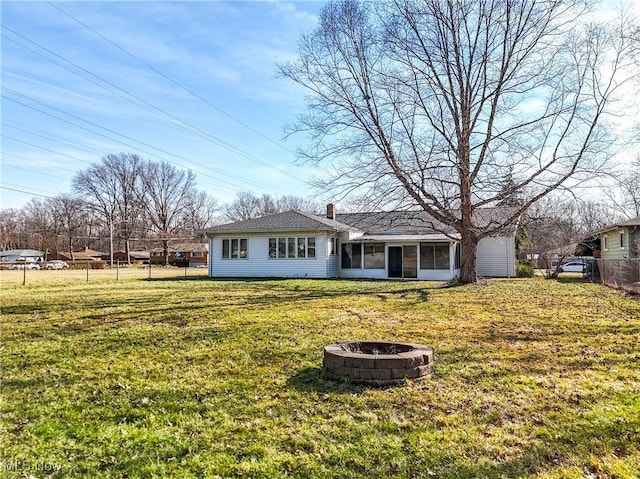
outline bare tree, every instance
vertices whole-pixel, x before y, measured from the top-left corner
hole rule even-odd
[[[310,200],[290,195],[286,195],[276,199],[268,194],[257,196],[250,192],[246,191],[237,193],[235,200],[228,204],[223,209],[223,213],[226,220],[233,221],[239,221],[277,213],[290,210],[297,210],[313,212],[320,210],[317,204]]]
[[[624,173],[616,178],[613,188],[605,188],[605,192],[613,204],[618,213],[629,219],[640,217],[640,155],[632,163],[626,173]]]
[[[195,191],[195,177],[192,172],[179,169],[166,162],[157,163],[146,162],[140,176],[139,201],[146,207],[146,217],[156,238],[161,241],[165,260],[165,264],[169,264],[169,242],[175,234],[185,230],[185,209],[189,203]]]
[[[194,191],[190,193],[184,209],[185,221],[185,227],[191,236],[196,236],[197,232],[213,224],[216,213],[220,208],[216,200],[203,191]]]
[[[14,249],[27,244],[26,236],[25,219],[22,211],[15,209],[5,209],[0,211],[0,250],[2,251],[10,249]]]
[[[591,250],[598,248],[599,244],[595,232],[611,223],[614,217],[609,209],[600,203],[589,201],[581,201],[574,198],[564,198],[559,195],[551,195],[539,201],[530,208],[524,216],[521,225],[526,234],[526,239],[522,245],[522,253],[538,256],[538,267],[546,268],[548,278],[556,278],[558,271],[553,267],[563,262],[568,257],[584,254],[585,247]]]
[[[323,207],[313,200],[292,195],[286,195],[279,197],[276,201],[277,210],[281,212],[293,210],[314,213],[322,213]]]
[[[74,259],[74,250],[84,241],[86,246],[86,236],[87,214],[86,203],[80,199],[67,194],[62,194],[48,200],[46,205],[50,208],[53,221],[53,228],[56,235],[60,235],[64,240],[72,259]]]
[[[249,192],[238,192],[234,200],[223,207],[223,214],[225,219],[229,221],[240,221],[253,218],[260,216],[260,212],[259,199]]]
[[[101,215],[110,235],[110,258],[113,263],[113,235],[124,241],[126,257],[129,258],[130,241],[141,221],[141,212],[144,206],[139,203],[140,196],[138,191],[139,179],[144,162],[138,155],[121,153],[117,155],[110,154],[102,158],[100,163],[92,164],[87,170],[77,173],[72,182],[73,191],[82,195],[97,213]]]
[[[23,218],[23,223],[26,228],[25,235],[26,241],[23,243],[29,247],[43,251],[46,259],[50,255],[52,251],[56,253],[59,245],[59,240],[62,236],[62,231],[57,225],[52,202],[56,200],[49,199],[45,200],[37,198],[33,198],[19,211]]]
[[[320,13],[318,28],[300,39],[298,60],[279,64],[280,74],[306,88],[309,94],[307,110],[288,130],[308,133],[311,144],[301,155],[301,160],[318,162],[330,158],[336,168],[326,183],[327,191],[366,193],[371,201],[414,204],[460,234],[462,247],[461,282],[476,282],[475,260],[478,240],[501,230],[539,200],[570,181],[590,178],[601,166],[609,139],[604,122],[607,106],[622,85],[639,71],[625,58],[629,51],[626,23],[617,29],[580,23],[585,2],[578,0],[487,0],[465,1],[425,0],[382,0],[374,3],[346,0],[329,2]],[[519,203],[503,221],[482,222],[477,210],[495,205],[517,197]],[[505,189],[506,174],[511,174],[511,184]]]

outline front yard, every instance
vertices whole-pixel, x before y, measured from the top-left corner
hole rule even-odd
[[[191,277],[65,283],[3,284],[0,294],[2,309],[2,477],[108,477],[415,478],[637,478],[640,467],[640,303],[604,287],[571,280],[494,280],[487,284],[444,289],[433,283],[293,280],[219,281]],[[348,339],[387,339],[432,345],[437,356],[433,378],[385,389],[368,388],[323,380],[321,368],[323,345]]]

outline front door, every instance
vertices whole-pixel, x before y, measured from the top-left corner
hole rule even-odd
[[[388,246],[388,276],[391,278],[403,278],[403,250],[402,246]]]

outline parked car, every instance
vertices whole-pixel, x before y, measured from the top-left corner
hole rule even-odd
[[[50,270],[59,270],[68,269],[69,267],[68,263],[62,260],[52,260],[46,262],[44,268]]]
[[[586,264],[582,261],[573,261],[560,265],[558,268],[558,272],[575,272],[582,273],[586,272]]]
[[[39,263],[33,262],[19,262],[21,263],[16,262],[11,265],[9,269],[22,269],[33,270],[37,270],[41,269],[41,267]]]

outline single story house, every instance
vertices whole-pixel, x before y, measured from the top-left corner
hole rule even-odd
[[[168,248],[169,258],[169,264],[182,267],[195,267],[208,264],[209,246],[207,243],[192,242],[188,243],[174,244]],[[164,249],[161,247],[150,249],[150,256],[149,260],[151,264],[164,265],[165,263]]]
[[[458,275],[460,270],[460,236],[454,230],[438,223],[423,211],[404,211],[337,214],[334,205],[328,204],[326,216],[297,211],[290,211],[208,228],[205,233],[209,239],[210,259],[208,273],[210,277],[294,277],[317,278],[359,278],[380,279],[395,278],[448,281]],[[516,224],[501,233],[481,240],[478,245],[476,269],[479,275],[489,277],[515,277],[516,260],[515,239]],[[514,211],[510,208],[489,208],[477,212],[489,224],[497,218]]]
[[[14,263],[15,262],[42,262],[44,259],[44,253],[41,251],[29,249],[13,249],[11,250],[7,250],[0,252],[0,262]]]
[[[140,265],[144,264],[148,264],[150,259],[150,251],[129,251],[129,259],[132,264]],[[113,257],[114,261],[118,261],[122,263],[127,261],[126,251],[119,250],[114,252]]]
[[[57,258],[66,261],[100,261],[104,259],[102,258],[108,257],[108,254],[90,249],[87,246],[83,249],[77,250],[72,252],[66,251],[57,253]]]
[[[640,258],[640,216],[626,221],[619,222],[599,231],[601,252],[601,258],[605,260],[618,260],[632,258]]]

